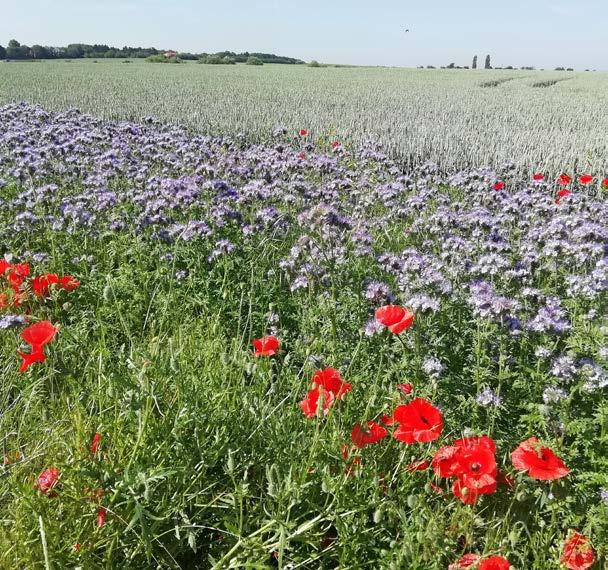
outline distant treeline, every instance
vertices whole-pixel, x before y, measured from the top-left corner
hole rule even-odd
[[[228,51],[224,51],[211,54],[204,53],[200,54],[178,54],[179,59],[190,59],[195,60],[209,58],[211,57],[223,59],[224,58],[233,60],[237,63],[244,63],[253,58],[260,60],[264,63],[293,64],[304,64],[305,62],[301,60],[272,54],[260,53],[252,52],[236,53]]]
[[[167,53],[183,60],[198,60],[213,55],[219,58],[228,58],[238,62],[246,62],[251,58],[256,58],[265,63],[304,64],[302,60],[272,54],[256,53],[237,53],[226,51],[215,54],[199,53],[181,53],[154,48],[130,47],[117,48],[102,44],[71,44],[65,47],[54,47],[37,45],[29,46],[20,44],[17,40],[11,40],[6,48],[0,45],[0,59],[24,60],[43,59],[72,59],[91,58],[95,59],[110,58],[146,58],[152,56],[162,56]]]

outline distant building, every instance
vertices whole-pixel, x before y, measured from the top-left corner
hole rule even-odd
[[[178,52],[171,50],[167,51],[162,55],[167,58],[174,58],[178,56]]]

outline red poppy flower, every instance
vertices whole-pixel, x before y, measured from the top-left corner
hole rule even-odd
[[[266,357],[275,355],[277,351],[280,347],[280,341],[274,336],[266,336],[259,339],[253,339],[254,353],[254,357],[260,357],[258,356]]]
[[[448,570],[458,570],[462,569],[469,568],[479,563],[481,559],[480,555],[474,554],[466,554],[457,561],[453,563],[448,566]]]
[[[594,177],[592,175],[584,174],[579,177],[579,183],[583,185],[587,185],[591,183],[592,182]]]
[[[79,552],[81,548],[81,544],[79,543],[75,543],[73,546],[74,551]]]
[[[456,456],[456,474],[460,477],[479,477],[482,475],[491,475],[494,479],[497,474],[497,467],[494,452],[482,445],[474,445],[460,448]]]
[[[427,460],[421,460],[419,461],[413,462],[407,465],[406,467],[406,471],[410,472],[423,471],[427,469],[430,465],[430,462]]]
[[[43,274],[32,279],[32,288],[36,296],[39,297],[47,296],[49,292],[52,285],[59,283],[59,278],[57,274],[47,273],[49,274]]]
[[[66,276],[62,276],[59,281],[59,284],[61,288],[69,292],[74,290],[80,286],[80,282],[73,276],[68,275]]]
[[[436,453],[432,461],[433,468],[436,474],[445,478],[455,476],[489,474],[496,476],[496,464],[494,454],[496,450],[495,442],[487,436],[475,436],[456,440],[453,445],[440,448]]]
[[[30,268],[28,264],[16,264],[10,266],[10,270],[6,276],[7,281],[16,294],[20,294],[21,287],[26,278],[28,277],[30,272]]]
[[[96,432],[93,437],[92,440],[91,447],[90,449],[92,454],[96,454],[100,445],[102,437],[100,433]]]
[[[352,386],[350,383],[344,382],[340,375],[339,371],[333,368],[327,368],[322,370],[318,370],[314,375],[312,380],[313,386],[320,386],[332,393],[332,395],[341,400],[347,392],[352,391]]]
[[[392,415],[384,414],[386,415],[382,415],[381,420],[382,423],[387,426],[393,425],[396,423],[394,418]]]
[[[55,467],[51,467],[46,469],[38,476],[37,480],[36,487],[39,491],[48,496],[53,496],[49,492],[57,485],[60,475],[59,470]]]
[[[459,499],[465,504],[475,504],[481,494],[491,494],[496,491],[497,483],[495,477],[489,474],[483,474],[475,477],[465,475],[459,477],[454,481],[452,489],[455,497]]]
[[[535,173],[533,176],[533,180],[538,182],[544,180],[545,177],[544,174],[540,173]]]
[[[443,420],[441,412],[425,399],[420,398],[416,398],[407,404],[398,406],[395,410],[393,416],[399,426],[393,434],[394,438],[407,444],[411,444],[415,442],[426,443],[435,440],[440,436],[443,426]]]
[[[608,189],[608,178],[606,178],[602,181],[601,185],[603,189]]]
[[[432,461],[434,472],[441,477],[456,477],[453,487],[454,495],[466,504],[474,504],[480,495],[495,493],[497,485],[497,467],[495,459],[496,446],[494,441],[486,436],[475,436],[456,440],[453,445],[440,448],[436,453]]]
[[[28,354],[18,351],[18,355],[22,358],[22,363],[20,367],[20,372],[25,372],[32,364],[37,363],[44,362],[46,358],[44,352],[43,347],[52,341],[58,330],[48,321],[41,321],[28,327],[21,332],[21,338],[32,347],[31,352]]]
[[[304,152],[299,152],[297,155],[298,159],[301,160],[305,160],[306,158],[306,153]]]
[[[12,266],[9,262],[2,258],[1,260],[0,258],[0,275],[4,275]]]
[[[572,178],[568,175],[564,173],[563,173],[559,176],[557,181],[559,185],[568,185],[572,182]]]
[[[335,399],[334,395],[332,393],[321,386],[317,386],[308,392],[306,398],[300,402],[300,406],[305,416],[309,418],[316,417],[320,398],[322,399],[322,411],[325,416],[328,412]]]
[[[42,347],[52,341],[58,331],[58,329],[48,321],[40,321],[28,327],[21,332],[21,338],[27,343],[34,347]]]
[[[479,446],[489,449],[492,453],[496,453],[496,445],[493,439],[487,436],[483,435],[484,436],[474,436],[466,437],[461,439],[455,440],[453,445],[460,448],[469,448]]]
[[[308,136],[308,134],[309,134],[307,129],[300,129],[299,132],[299,136],[304,137]]]
[[[523,442],[513,451],[511,456],[513,465],[517,470],[525,472],[527,471],[529,476],[538,480],[555,480],[566,476],[570,471],[559,457],[550,449],[541,445],[539,441],[536,437],[532,437]]]
[[[19,370],[20,373],[24,373],[30,366],[36,363],[41,363],[45,362],[46,358],[43,349],[39,347],[35,347],[30,353],[24,353],[20,351],[16,351],[22,360]]]
[[[568,196],[572,194],[573,193],[569,190],[567,189],[563,189],[558,192],[558,196],[555,203],[559,205],[561,203],[561,199]]]
[[[97,526],[98,528],[102,528],[105,524],[106,520],[107,510],[105,507],[99,507],[97,511]]]
[[[458,467],[457,459],[459,451],[459,448],[455,446],[445,446],[438,449],[433,458],[432,463],[433,469],[437,475],[443,478],[448,478],[457,475],[457,465]]]
[[[491,557],[484,559],[479,566],[479,570],[509,570],[511,567],[510,562],[506,559],[500,556],[491,556]]]
[[[341,143],[338,141],[333,141],[331,144],[331,148],[334,150],[336,150],[341,147]]]
[[[17,276],[23,279],[27,278],[30,274],[30,266],[26,262],[21,264],[16,264],[11,266],[11,272]]]
[[[0,294],[0,310],[8,308],[9,306],[8,296],[5,294]]]
[[[410,383],[403,383],[405,384],[401,384],[397,385],[397,388],[406,395],[408,395],[412,393],[413,389],[413,385]]]
[[[587,537],[575,531],[572,534],[565,543],[560,560],[569,570],[585,570],[589,568],[594,564],[595,558],[593,549]]]
[[[503,181],[499,181],[494,184],[494,190],[499,191],[505,188],[505,182]]]
[[[388,431],[377,423],[373,421],[370,421],[363,425],[358,424],[354,426],[351,432],[351,437],[355,446],[360,449],[368,445],[376,443],[388,435]]]
[[[406,313],[405,309],[403,307],[396,305],[386,305],[379,308],[375,311],[375,319],[380,323],[385,326],[391,326],[396,324],[400,322],[405,317]]]
[[[375,319],[384,326],[388,327],[389,331],[395,334],[399,334],[412,326],[414,319],[414,315],[408,309],[395,305],[386,305],[379,308],[375,311]]]

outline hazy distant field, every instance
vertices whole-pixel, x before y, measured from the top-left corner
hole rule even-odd
[[[259,68],[246,66],[169,65],[101,60],[98,64],[90,61],[23,63],[0,63],[0,103],[22,100],[43,104],[48,108],[61,109],[71,105],[107,118],[137,119],[152,114],[165,121],[178,122],[212,134],[245,134],[253,140],[265,140],[279,124],[293,130],[306,127],[314,137],[326,133],[357,141],[377,136],[391,153],[416,163],[431,159],[446,167],[479,166],[513,160],[520,165],[545,171],[578,170],[602,171],[608,167],[608,73],[428,70],[368,68],[317,68],[268,65]]]

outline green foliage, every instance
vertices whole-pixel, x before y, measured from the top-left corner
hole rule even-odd
[[[23,59],[28,59],[32,57],[31,51],[29,47],[21,44],[15,39],[10,40],[6,49],[6,57],[10,59],[14,59],[18,60]]]
[[[150,63],[172,63],[177,64],[183,62],[179,58],[175,57],[167,57],[163,55],[154,55],[146,58],[146,61]]]
[[[260,58],[253,56],[251,56],[247,59],[246,64],[248,65],[259,66],[264,65],[264,63]]]
[[[298,59],[275,55],[275,54],[243,52],[238,54],[230,51],[225,51],[223,52],[219,52],[215,55],[222,57],[227,57],[233,59],[238,63],[246,63],[250,57],[254,57],[260,60],[264,63],[289,64],[303,64],[304,62]]]
[[[207,55],[198,59],[198,64],[221,65],[233,65],[236,63],[235,59],[227,56],[213,55]]]

